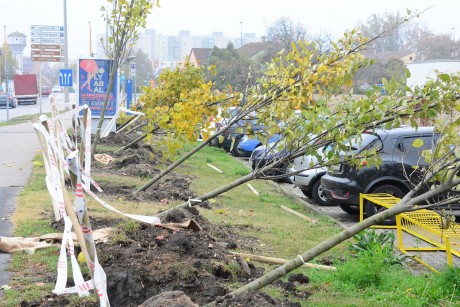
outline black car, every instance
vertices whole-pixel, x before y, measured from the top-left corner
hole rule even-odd
[[[238,144],[244,135],[249,135],[253,134],[262,133],[264,129],[263,125],[258,124],[256,119],[242,119],[237,122],[230,127],[224,132],[218,140],[216,146],[221,147],[226,151],[231,153],[235,156],[239,156],[238,149],[237,151]]]
[[[421,127],[417,129],[410,127],[402,127],[389,130],[377,129],[361,134],[360,148],[355,152],[358,153],[375,147],[383,163],[378,168],[365,166],[359,169],[346,163],[342,163],[334,167],[329,168],[327,174],[322,177],[321,182],[324,194],[329,202],[338,204],[343,211],[356,215],[359,211],[359,193],[387,193],[396,197],[401,198],[411,190],[411,185],[418,183],[420,174],[415,170],[426,165],[421,155],[422,151],[432,149],[441,134],[435,132],[433,127]],[[373,215],[382,208],[370,203],[365,204],[365,213],[368,217]],[[423,146],[419,147],[413,146],[414,140],[423,139]]]

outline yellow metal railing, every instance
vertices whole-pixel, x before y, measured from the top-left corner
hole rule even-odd
[[[388,228],[397,229],[398,246],[401,252],[406,253],[411,251],[424,252],[428,252],[441,251],[446,253],[447,262],[450,267],[454,265],[452,254],[460,258],[460,224],[456,223],[450,223],[447,228],[443,223],[441,215],[434,211],[425,209],[403,213],[396,216],[396,226],[374,226],[377,228]],[[388,194],[360,194],[360,220],[364,220],[364,209],[365,201],[371,202],[382,207],[389,208],[398,203],[401,200]],[[429,247],[413,246],[405,244],[403,237],[403,232],[410,234],[416,238],[415,243],[418,240],[428,243]],[[419,262],[426,266],[431,270],[436,271],[436,269],[418,257],[413,257]]]

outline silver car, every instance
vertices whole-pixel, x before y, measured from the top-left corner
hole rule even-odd
[[[10,93],[6,94],[7,93],[0,93],[0,107],[6,107],[7,105],[7,100],[8,102],[9,108],[16,108],[17,104],[17,101],[15,97]]]
[[[326,197],[323,195],[321,183],[321,178],[327,171],[326,167],[317,166],[318,162],[318,158],[313,155],[307,155],[296,158],[293,163],[289,170],[290,173],[299,171],[304,170],[297,174],[290,177],[292,183],[300,188],[303,194],[309,198],[312,198],[318,205],[323,206],[329,204]],[[322,157],[325,147],[318,149],[318,154]]]

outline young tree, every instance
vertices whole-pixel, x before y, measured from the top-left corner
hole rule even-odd
[[[100,137],[101,128],[104,121],[105,113],[108,103],[111,89],[113,89],[114,83],[118,68],[122,66],[126,61],[131,52],[134,45],[138,39],[140,27],[145,27],[147,17],[154,5],[159,5],[158,0],[108,0],[109,3],[112,3],[112,9],[103,7],[101,9],[104,18],[108,24],[111,35],[107,41],[102,41],[106,54],[112,61],[110,69],[107,91],[102,108],[94,140],[91,149],[92,155],[95,154]]]
[[[7,44],[6,49],[6,57],[8,64],[8,69],[9,79],[12,80],[15,73],[15,69],[16,65],[14,58],[12,57],[12,53],[10,49]],[[0,84],[5,81],[5,45],[3,45],[1,50],[0,51],[0,76],[1,76],[0,80]]]

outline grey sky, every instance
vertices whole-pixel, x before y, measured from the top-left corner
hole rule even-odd
[[[387,0],[383,1],[365,0],[324,0],[320,1],[300,0],[285,0],[281,1],[265,0],[234,0],[230,1],[214,0],[160,0],[161,8],[155,8],[148,20],[147,27],[156,29],[158,34],[177,34],[179,30],[190,30],[192,35],[209,35],[214,31],[223,31],[226,36],[239,37],[242,25],[243,32],[250,32],[260,36],[265,33],[266,26],[283,16],[289,17],[296,22],[303,23],[310,33],[322,31],[329,32],[336,36],[355,26],[360,20],[365,21],[372,13],[397,12],[405,12],[407,8],[422,10],[434,4],[430,10],[420,16],[420,21],[437,33],[453,34],[455,27],[456,37],[460,36],[460,0],[435,0]],[[7,34],[17,30],[27,35],[30,45],[30,25],[63,25],[63,0],[0,0],[0,24],[7,27]],[[105,33],[105,26],[101,16],[100,7],[108,3],[103,0],[67,0],[69,53],[70,58],[89,55],[89,22],[91,20],[93,52],[96,48],[96,37],[98,33]],[[30,49],[26,48],[26,55],[30,54]],[[1,30],[3,39],[3,27]]]

